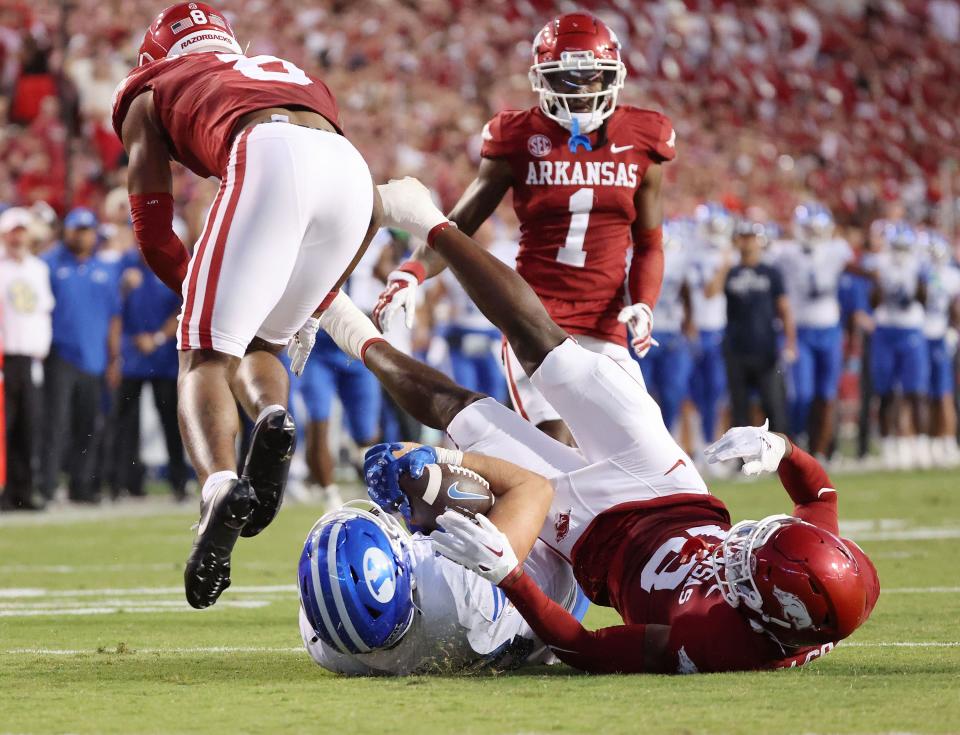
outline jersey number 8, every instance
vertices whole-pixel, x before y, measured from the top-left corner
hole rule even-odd
[[[217,54],[217,58],[221,61],[228,64],[232,62],[233,68],[248,78],[259,81],[269,81],[294,84],[306,86],[312,83],[310,79],[305,72],[291,62],[268,55],[259,55],[252,58],[237,54]]]

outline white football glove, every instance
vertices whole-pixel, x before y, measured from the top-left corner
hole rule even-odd
[[[388,183],[377,187],[383,204],[383,226],[403,230],[425,241],[431,229],[440,224],[447,222],[448,218],[436,207],[427,188],[417,178],[408,177],[398,180],[392,180]]]
[[[402,311],[404,315],[404,323],[407,329],[412,329],[414,321],[419,283],[416,276],[405,271],[395,270],[388,275],[386,288],[382,291],[372,312],[372,320],[381,332],[386,332],[389,328],[396,315]]]
[[[760,427],[735,427],[730,429],[716,442],[705,449],[704,453],[709,463],[725,462],[734,459],[742,459],[744,463],[742,470],[746,476],[758,475],[762,472],[773,472],[777,470],[786,450],[786,442],[784,438],[768,430],[769,419]]]
[[[652,346],[659,346],[658,342],[652,337],[653,325],[653,317],[652,310],[645,304],[641,303],[625,306],[618,315],[618,322],[626,324],[631,336],[631,343],[638,357],[644,358]]]
[[[319,318],[311,316],[291,339],[288,345],[287,353],[291,360],[290,370],[297,376],[301,375],[311,352],[314,347],[319,326]]]
[[[506,536],[484,515],[477,514],[474,522],[457,511],[447,510],[436,519],[442,531],[435,531],[429,535],[435,551],[477,574],[486,580],[497,585],[519,566],[517,558]]]

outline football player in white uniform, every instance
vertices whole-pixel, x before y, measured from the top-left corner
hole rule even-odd
[[[732,243],[734,219],[723,205],[712,202],[698,206],[696,212],[697,234],[690,252],[688,279],[693,323],[699,336],[693,347],[693,367],[690,379],[690,394],[701,418],[702,444],[707,445],[715,440],[720,402],[727,393],[727,378],[722,348],[727,321],[726,300],[724,293],[725,277],[737,259]]]
[[[498,587],[446,558],[436,555],[427,536],[407,531],[398,520],[368,501],[353,501],[321,517],[308,536],[300,560],[298,578],[300,600],[299,627],[310,657],[326,670],[347,675],[401,675],[462,672],[488,668],[508,668],[526,664],[545,664],[557,661]],[[535,544],[523,567],[551,599],[582,620],[588,605],[565,559],[541,542]]]
[[[841,275],[853,260],[854,254],[848,243],[834,235],[834,222],[831,213],[822,204],[810,202],[796,207],[793,225],[795,239],[779,241],[773,248],[773,262],[783,274],[787,291],[797,322],[797,360],[792,364],[791,431],[793,435],[808,434],[808,450],[819,458],[825,457],[832,443],[835,408],[843,361],[843,337],[840,319],[839,288]]]
[[[915,438],[917,429],[922,425],[923,401],[929,381],[929,358],[923,332],[926,290],[917,234],[906,222],[891,222],[884,227],[883,237],[889,248],[864,260],[863,267],[873,272],[875,285],[873,297],[876,325],[870,353],[870,367],[875,393],[880,396],[880,428],[883,445],[883,458],[888,468],[907,468],[928,463],[922,455],[924,447]],[[903,397],[904,411],[898,411],[898,402],[894,400],[898,388]]]
[[[930,377],[928,390],[929,406],[926,435],[933,464],[940,466],[957,466],[960,462],[960,453],[956,437],[957,417],[954,403],[955,385],[954,363],[956,344],[951,345],[948,336],[950,324],[956,322],[960,306],[960,268],[953,262],[949,244],[941,234],[933,232],[925,236],[930,264],[927,279],[927,297],[925,309],[924,336],[926,340],[930,365]]]

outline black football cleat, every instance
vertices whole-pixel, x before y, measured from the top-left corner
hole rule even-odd
[[[283,409],[278,409],[263,417],[254,427],[241,478],[249,482],[256,494],[256,502],[249,520],[240,533],[245,537],[252,537],[264,530],[275,518],[281,506],[296,442],[296,428],[291,414]]]
[[[230,559],[233,548],[250,516],[256,501],[255,494],[247,480],[240,479],[226,482],[219,486],[213,498],[208,503],[201,498],[201,515],[197,533],[184,573],[184,582],[187,601],[193,608],[202,609],[213,605],[225,589],[230,586]]]

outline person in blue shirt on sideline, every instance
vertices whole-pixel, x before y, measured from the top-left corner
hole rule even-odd
[[[647,386],[659,405],[666,425],[672,433],[682,404],[687,395],[693,362],[689,341],[687,335],[692,329],[689,293],[686,278],[689,268],[689,255],[684,246],[684,236],[688,230],[682,222],[672,221],[664,224],[664,250],[665,264],[662,289],[654,311],[654,322],[656,326],[653,335],[658,344],[642,359],[638,360]]]
[[[66,469],[69,476],[69,498],[78,502],[99,502],[95,451],[100,422],[102,388],[105,380],[112,387],[119,385],[120,375],[119,351],[121,326],[120,313],[119,272],[115,265],[104,261],[95,252],[98,243],[97,218],[89,209],[75,208],[65,217],[63,240],[42,256],[48,266],[55,305],[52,315],[52,348],[44,366],[45,375],[44,404],[48,423],[47,440],[42,448],[41,490],[48,500],[53,498],[67,448]]]
[[[150,385],[164,435],[168,458],[168,479],[176,500],[183,500],[186,496],[185,487],[189,477],[177,415],[177,389],[178,359],[176,347],[176,333],[181,300],[144,263],[137,250],[126,256],[121,284],[122,298],[122,337],[121,341],[122,377],[115,399],[115,430],[114,449],[115,465],[111,490],[114,499],[125,489],[131,496],[144,496],[144,467],[140,458],[140,397],[144,384]]]

